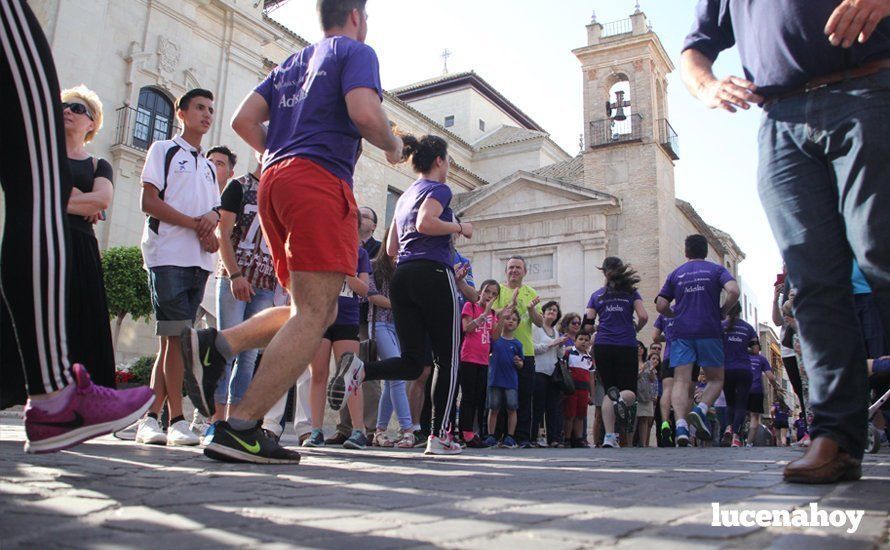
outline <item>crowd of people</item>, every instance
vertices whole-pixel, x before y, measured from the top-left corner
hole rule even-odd
[[[27,452],[53,452],[137,422],[137,444],[198,445],[214,460],[268,464],[296,464],[301,454],[280,444],[288,391],[295,386],[295,425],[303,447],[423,447],[428,455],[460,454],[465,448],[598,447],[650,446],[653,429],[659,446],[752,446],[763,436],[764,382],[776,385],[774,369],[762,355],[757,330],[740,318],[739,287],[731,272],[708,258],[708,240],[692,234],[685,241],[686,260],[667,277],[657,296],[640,296],[638,274],[618,257],[606,257],[601,267],[604,283],[575,314],[542,299],[526,282],[527,261],[517,254],[505,262],[504,281],[487,280],[476,286],[469,261],[454,249],[457,237],[473,238],[473,225],[454,216],[448,178],[451,160],[445,138],[400,134],[385,116],[376,52],[366,44],[366,0],[319,0],[323,39],[293,54],[244,98],[231,122],[234,130],[258,155],[256,168],[233,180],[237,158],[226,145],[202,149],[214,121],[214,94],[201,88],[188,91],[175,103],[182,134],[151,144],[142,175],[143,251],[160,345],[149,388],[113,390],[113,351],[107,323],[73,322],[73,318],[108,318],[98,248],[92,228],[112,201],[112,170],[83,148],[102,127],[102,101],[83,85],[59,93],[49,48],[26,3],[3,0],[4,88],[18,102],[3,102],[12,127],[28,138],[4,151],[2,179],[8,207],[7,225],[32,229],[27,240],[4,238],[3,299],[14,325],[28,396],[25,418]],[[866,42],[890,10],[885,3],[819,0],[796,14],[807,24],[828,24],[824,55],[810,67],[781,65],[784,51],[747,43],[746,27],[771,15],[780,24],[788,15],[762,2],[753,14],[723,0],[703,0],[683,53],[684,81],[707,105],[732,111],[761,103],[772,138],[762,137],[761,192],[789,271],[776,285],[774,320],[782,326],[783,360],[802,411],[793,428],[808,453],[785,468],[787,481],[814,483],[859,479],[869,383],[887,372],[888,248],[878,237],[886,225],[879,179],[849,168],[876,117],[855,118],[862,127],[845,154],[819,151],[838,176],[814,187],[812,172],[801,178],[785,163],[811,136],[796,119],[800,102],[815,94],[829,111],[837,106],[832,86],[842,86],[848,103],[873,102],[870,82],[890,76],[888,32]],[[408,162],[419,177],[400,198],[381,244],[373,238],[378,214],[356,204],[351,186],[363,139],[394,164]],[[738,39],[749,78],[717,79],[710,70],[715,57]],[[209,277],[216,272],[218,326],[199,330],[194,321]],[[770,440],[787,445],[790,408],[783,398],[771,406]],[[325,408],[342,412],[335,434],[324,434]],[[782,33],[786,48],[806,47],[809,38]],[[183,416],[183,388],[197,411],[191,423]],[[852,45],[851,36],[860,42],[854,62],[835,53]],[[7,183],[25,178],[33,183],[31,194]],[[846,123],[825,128],[826,135],[848,132]],[[844,122],[859,111],[831,115]],[[650,313],[658,315],[647,335]]]

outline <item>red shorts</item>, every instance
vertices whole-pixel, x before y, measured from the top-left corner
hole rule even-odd
[[[589,403],[589,390],[585,389],[576,390],[572,395],[566,396],[564,403],[564,415],[566,418],[573,417],[585,417],[587,414]]]
[[[273,164],[262,173],[258,194],[258,208],[262,229],[269,247],[278,280],[285,289],[289,289],[290,272],[310,271],[317,272],[334,272],[355,275],[358,261],[358,211],[352,190],[348,183],[338,178],[314,162],[302,158],[292,157]]]

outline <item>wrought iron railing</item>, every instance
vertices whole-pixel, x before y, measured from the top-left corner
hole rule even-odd
[[[114,145],[121,145],[144,151],[156,140],[168,139],[180,131],[179,126],[175,124],[175,120],[152,112],[143,108],[135,108],[125,105],[116,110],[117,122]]]
[[[680,152],[678,135],[669,123],[667,119],[660,119],[658,122],[658,131],[659,143],[673,160],[678,160]]]
[[[602,36],[603,38],[617,35],[632,33],[633,29],[631,18],[615,21],[603,25]]]
[[[613,119],[603,119],[590,122],[590,138],[589,147],[594,148],[623,142],[634,141],[638,141],[642,139],[642,116],[639,114],[633,114],[621,121],[617,121]]]

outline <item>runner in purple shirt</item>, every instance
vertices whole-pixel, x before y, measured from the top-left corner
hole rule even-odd
[[[595,326],[599,318],[593,352],[596,370],[613,405],[602,408],[604,426],[606,431],[603,446],[607,448],[618,448],[618,435],[616,427],[616,418],[621,425],[628,419],[629,408],[635,404],[638,373],[637,334],[648,322],[648,316],[636,287],[640,280],[635,271],[616,257],[606,257],[601,268],[606,280],[606,285],[592,294],[588,302],[583,326]]]
[[[749,428],[746,446],[753,446],[754,439],[759,429],[761,422],[761,416],[764,412],[764,390],[762,380],[764,374],[773,386],[777,383],[769,361],[761,353],[760,341],[756,337],[750,341],[748,349],[749,368],[752,375],[752,382],[747,407],[749,415]]]
[[[687,419],[707,440],[712,438],[707,415],[709,409],[720,395],[723,385],[722,367],[724,362],[721,323],[723,312],[727,311],[737,302],[740,295],[739,286],[730,273],[720,265],[707,261],[708,241],[703,235],[693,234],[685,239],[685,254],[688,260],[669,275],[656,301],[658,312],[667,317],[673,317],[670,366],[675,373],[671,399],[675,411],[679,411],[676,427],[676,440],[679,446],[688,446],[689,438]],[[694,363],[705,369],[707,384],[699,404],[683,419],[683,412],[690,410],[690,386]],[[721,291],[726,291],[726,298],[722,311],[720,304]]]
[[[739,318],[741,311],[741,305],[736,303],[730,311],[723,325],[723,341],[725,361],[724,374],[724,394],[727,404],[727,416],[729,424],[724,432],[722,446],[741,447],[740,432],[746,416],[748,401],[752,386],[752,378],[749,355],[749,343],[757,339],[757,333],[751,325]]]
[[[467,266],[461,266],[456,273],[452,264],[453,254],[451,235],[458,234],[471,239],[474,228],[467,222],[455,222],[450,207],[452,192],[446,183],[450,162],[446,141],[438,136],[427,135],[419,139],[404,135],[405,155],[410,158],[414,169],[422,176],[399,198],[387,242],[387,254],[397,257],[397,267],[390,284],[390,299],[402,355],[365,365],[356,357],[343,356],[337,375],[329,383],[328,399],[333,409],[339,408],[344,396],[349,394],[365,380],[416,380],[423,372],[428,341],[436,359],[432,390],[432,427],[426,449],[426,454],[459,454],[462,447],[452,438],[452,419],[457,387],[460,335],[457,280],[467,275]]]

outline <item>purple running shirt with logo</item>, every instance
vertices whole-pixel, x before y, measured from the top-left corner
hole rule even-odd
[[[397,263],[421,260],[435,261],[453,269],[452,261],[454,257],[452,245],[452,235],[431,236],[421,233],[417,228],[417,224],[420,207],[427,198],[431,198],[439,202],[444,208],[438,219],[447,222],[454,222],[454,217],[450,205],[453,193],[446,184],[422,178],[414,182],[399,199],[395,207],[394,219],[398,230],[399,248]]]
[[[634,321],[634,303],[638,300],[643,300],[637,291],[630,293],[621,291],[609,290],[605,286],[592,294],[586,307],[596,310],[599,320],[595,343],[601,345],[636,346],[637,339]]]
[[[659,295],[669,301],[674,301],[674,323],[672,333],[674,339],[722,339],[720,300],[721,291],[726,284],[734,279],[726,268],[707,260],[694,260],[683,264],[669,275]]]

